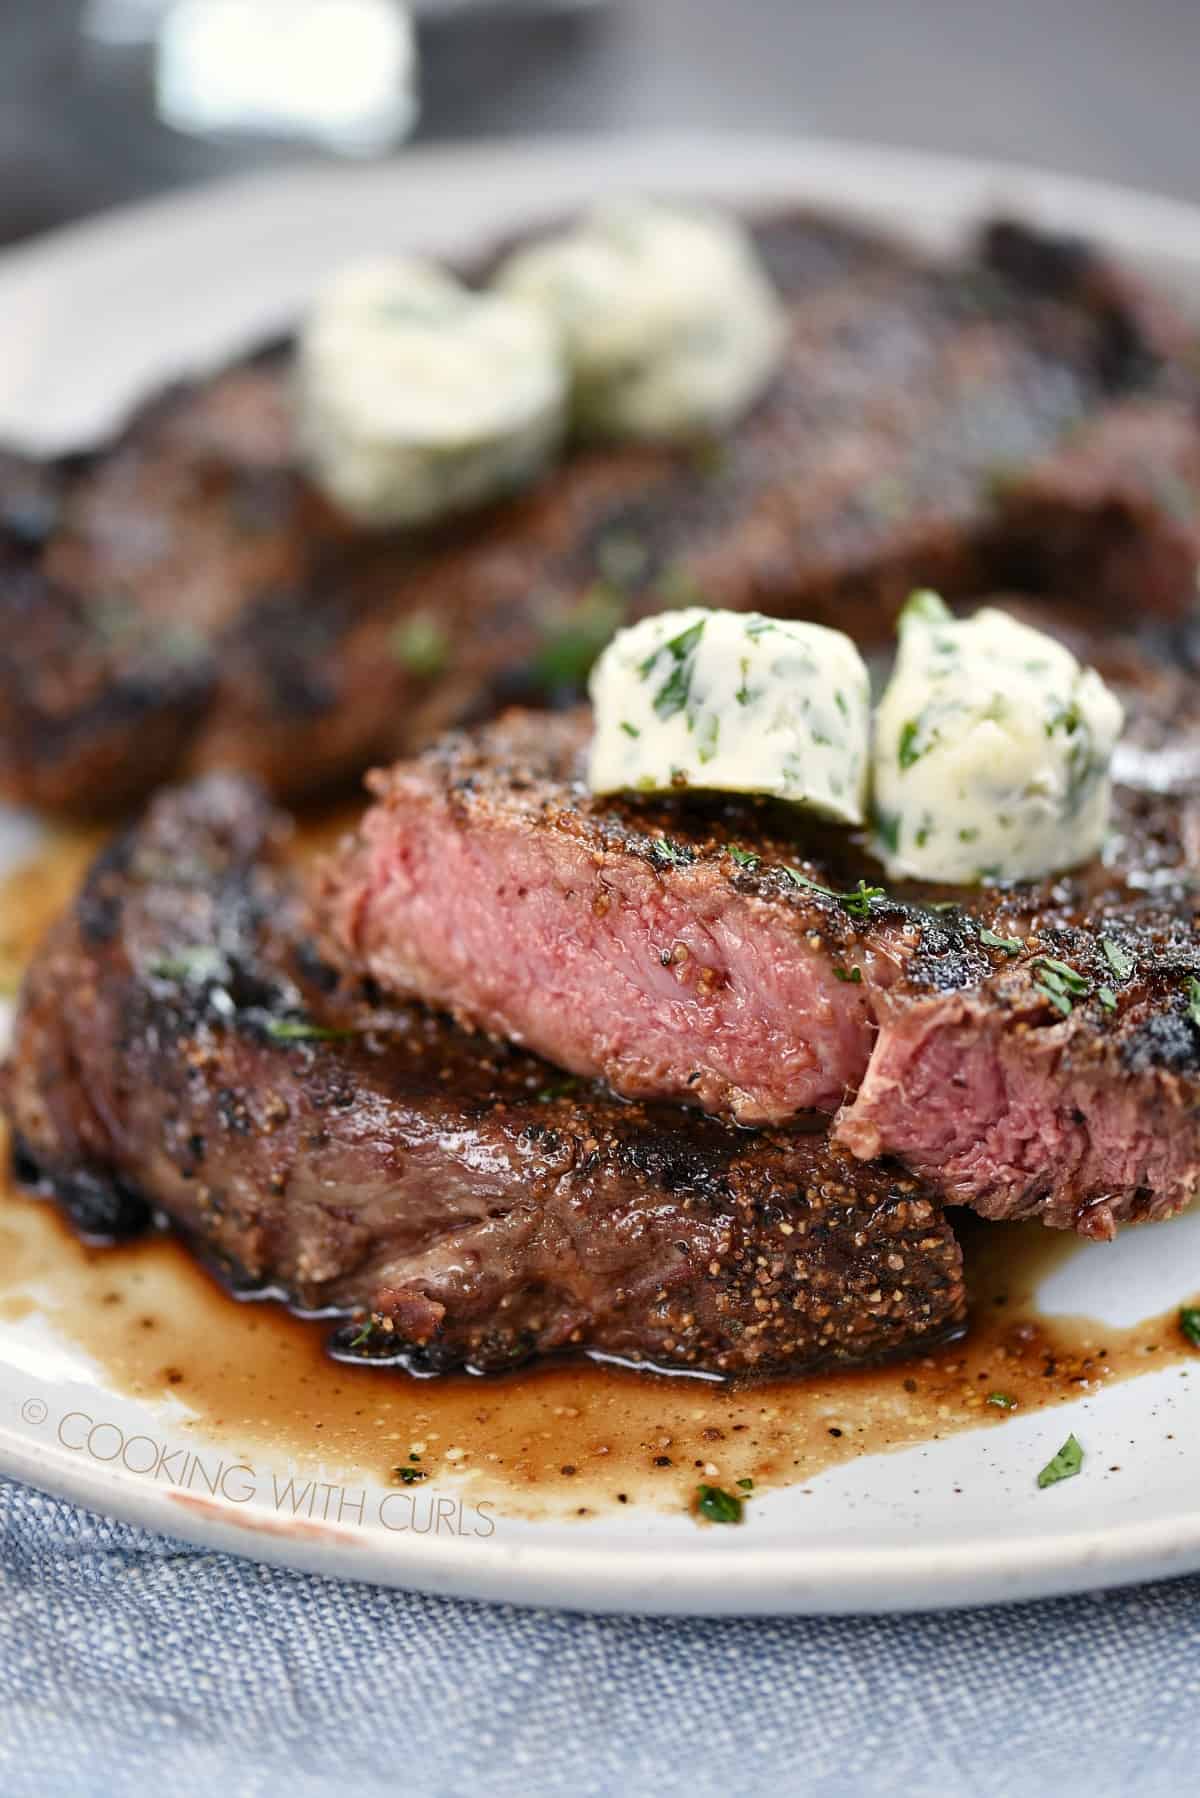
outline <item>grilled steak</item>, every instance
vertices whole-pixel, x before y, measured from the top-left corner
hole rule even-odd
[[[99,857],[74,907],[40,951],[22,994],[6,1097],[22,1177],[53,1189],[89,1233],[112,1234],[159,1210],[238,1279],[280,1288],[303,1307],[372,1314],[374,1324],[351,1335],[365,1351],[435,1370],[463,1363],[490,1370],[555,1350],[587,1348],[664,1365],[740,1373],[870,1359],[938,1338],[959,1326],[964,1302],[958,1245],[934,1206],[899,1169],[862,1164],[802,1129],[751,1134],[691,1112],[619,1104],[601,1090],[578,1087],[527,1055],[490,1045],[416,1010],[372,1008],[353,992],[332,990],[329,974],[291,930],[289,882],[278,864],[278,820],[246,784],[218,778],[158,799],[147,820]]]
[[[514,713],[477,735],[457,734],[418,760],[370,777],[376,799],[357,836],[323,866],[314,896],[329,956],[394,991],[418,996],[630,1096],[680,1099],[749,1123],[780,1122],[809,1107],[839,1114],[835,1134],[859,1155],[896,1154],[944,1195],[994,1217],[1039,1215],[1048,1223],[1108,1235],[1119,1220],[1166,1215],[1189,1201],[1200,1173],[1200,948],[1195,936],[1192,874],[1200,815],[1200,712],[1194,680],[1155,667],[1129,646],[1114,650],[1108,673],[1123,676],[1134,725],[1120,763],[1115,860],[1037,885],[964,891],[906,884],[881,893],[879,868],[847,833],[812,826],[765,802],[710,798],[625,801],[593,798],[581,781],[589,718]]]
[[[575,455],[530,495],[422,535],[355,531],[310,488],[293,463],[284,347],[150,404],[107,450],[47,466],[0,458],[0,788],[22,800],[89,807],[122,804],[170,774],[227,766],[257,771],[277,792],[310,793],[513,699],[569,696],[617,621],[700,592],[718,605],[816,617],[877,635],[914,581],[961,593],[1001,583],[1073,593],[1121,608],[1177,609],[1189,601],[1199,546],[1196,386],[1176,355],[1181,329],[1093,252],[1009,227],[991,232],[977,261],[936,267],[851,229],[803,215],[779,219],[761,230],[762,248],[792,309],[788,363],[768,398],[728,440],[697,452],[622,447]]]

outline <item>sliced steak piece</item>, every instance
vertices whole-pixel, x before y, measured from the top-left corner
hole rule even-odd
[[[125,800],[172,772],[233,766],[257,772],[278,792],[309,794],[511,701],[576,695],[589,662],[618,621],[701,592],[715,604],[828,619],[866,639],[881,632],[914,581],[960,594],[1015,580],[1131,609],[1189,605],[1200,538],[1191,482],[1197,436],[1196,383],[1176,353],[1183,331],[1095,252],[1011,228],[991,236],[981,257],[944,268],[824,219],[795,214],[763,225],[759,239],[790,306],[793,330],[786,365],[768,397],[729,439],[696,452],[615,447],[572,456],[531,494],[422,535],[356,531],[309,487],[293,461],[287,348],[277,346],[213,379],[156,400],[105,450],[46,466],[0,458],[0,788],[21,800],[95,808]],[[1103,474],[1094,473],[1087,438],[1059,464],[1064,436],[1095,426]],[[1136,454],[1116,455],[1134,401],[1141,419]]]
[[[860,916],[786,873],[787,864],[826,885],[810,845],[802,853],[783,810],[747,803],[633,803],[591,797],[581,775],[591,715],[582,711],[553,718],[519,711],[474,734],[456,733],[419,759],[367,777],[375,799],[356,837],[322,864],[314,894],[318,926],[330,959],[368,974],[383,987],[445,1008],[471,1025],[530,1047],[575,1074],[601,1077],[625,1097],[678,1099],[752,1123],[783,1120],[806,1108],[833,1111],[861,1079],[874,1035],[872,994],[897,976],[917,934],[903,914],[855,903]]]
[[[22,1176],[52,1189],[90,1233],[112,1233],[158,1210],[237,1279],[281,1288],[301,1306],[374,1316],[363,1348],[428,1368],[509,1366],[530,1356],[580,1347],[669,1366],[735,1374],[863,1361],[930,1342],[958,1328],[965,1306],[958,1245],[939,1213],[908,1176],[831,1149],[825,1132],[748,1133],[686,1110],[621,1105],[601,1090],[576,1086],[531,1057],[472,1038],[420,1010],[371,1008],[335,983],[292,928],[289,883],[278,862],[280,821],[244,783],[215,779],[159,799],[145,822],[106,850],[30,970],[21,999],[5,1098]]]
[[[807,1107],[839,1112],[837,1136],[860,1155],[897,1154],[949,1199],[974,1205],[988,1216],[1033,1216],[1106,1235],[1120,1219],[1167,1215],[1190,1200],[1200,1176],[1200,958],[1191,870],[1200,840],[1200,704],[1195,683],[1126,647],[1115,651],[1109,673],[1122,674],[1133,725],[1121,755],[1114,860],[1038,885],[963,890],[905,884],[880,893],[880,870],[848,834],[816,828],[767,803],[699,798],[630,802],[593,798],[581,781],[588,717],[514,714],[476,735],[456,735],[418,760],[370,777],[375,800],[357,835],[321,867],[312,901],[327,954],[391,990],[420,997],[630,1096],[679,1099],[750,1122],[782,1121]]]

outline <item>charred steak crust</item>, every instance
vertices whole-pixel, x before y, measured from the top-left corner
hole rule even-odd
[[[368,973],[386,990],[413,994],[635,1097],[672,1097],[751,1122],[781,1122],[807,1106],[838,1113],[834,1134],[859,1156],[897,1155],[950,1202],[969,1203],[988,1217],[1031,1216],[1105,1237],[1122,1221],[1167,1215],[1189,1202],[1200,1179],[1200,970],[1194,866],[1200,819],[1200,713],[1194,681],[1156,664],[1130,643],[1109,650],[1132,720],[1121,756],[1112,856],[1076,874],[1032,885],[951,890],[909,883],[880,891],[881,870],[849,834],[808,825],[769,803],[697,796],[629,802],[593,798],[581,780],[588,716],[516,713],[370,778],[375,800],[356,836],[320,868],[312,896],[316,925],[330,960]]]
[[[258,773],[276,792],[311,793],[513,700],[576,694],[587,660],[619,620],[701,593],[717,605],[815,617],[876,637],[914,581],[964,593],[998,583],[1082,594],[1093,604],[1175,610],[1189,603],[1200,542],[1197,407],[1180,325],[1094,250],[1008,226],[991,231],[978,258],[943,268],[830,220],[795,213],[763,224],[759,241],[793,312],[789,361],[770,395],[738,431],[697,453],[624,447],[575,455],[532,494],[420,536],[356,532],[309,488],[293,463],[283,347],[153,401],[104,451],[47,465],[0,457],[0,788],[25,801],[92,808],[122,803],[173,773],[231,766]]]
[[[863,1361],[931,1341],[957,1329],[965,1308],[958,1246],[939,1212],[911,1179],[883,1164],[865,1167],[804,1129],[749,1133],[694,1113],[619,1103],[519,1052],[489,1044],[416,1009],[380,1010],[342,987],[293,931],[288,879],[278,863],[279,821],[247,784],[216,778],[158,798],[146,820],[99,857],[74,906],[41,949],[23,989],[5,1098],[22,1176],[52,1188],[93,1232],[126,1228],[151,1206],[242,1280],[280,1288],[300,1306],[374,1315],[363,1352],[393,1354],[423,1368],[501,1368],[555,1350],[588,1349],[668,1366],[734,1374]]]

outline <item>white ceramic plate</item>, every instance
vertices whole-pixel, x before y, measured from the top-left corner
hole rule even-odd
[[[292,1527],[269,1500],[268,1465],[234,1498],[217,1497],[201,1509],[172,1502],[170,1482],[79,1451],[72,1412],[105,1420],[104,1455],[118,1437],[163,1440],[181,1415],[178,1398],[148,1410],[107,1389],[102,1372],[37,1319],[0,1325],[0,1471],[99,1510],[211,1546],[336,1575],[466,1596],[597,1609],[707,1613],[881,1611],[1031,1597],[1200,1568],[1200,1430],[1195,1429],[1198,1379],[1168,1368],[1065,1406],[892,1455],[866,1457],[812,1480],[809,1497],[782,1490],[756,1499],[744,1528],[698,1530],[688,1517],[629,1511],[579,1524],[502,1520],[488,1537],[398,1532],[383,1526],[372,1494],[363,1520]],[[1200,213],[1166,201],[1034,172],[829,144],[712,137],[501,145],[416,153],[373,171],[310,170],[158,203],[85,226],[0,259],[0,436],[47,448],[81,444],[107,429],[147,385],[215,361],[292,316],[328,265],[352,253],[392,245],[454,251],[610,188],[651,187],[762,201],[815,200],[944,246],[993,206],[1105,239],[1200,309]],[[1043,1307],[1126,1325],[1178,1303],[1200,1284],[1200,1212],[1103,1248],[1082,1248],[1046,1282]],[[1087,1475],[1039,1493],[1030,1477],[1073,1428],[1089,1446]],[[0,870],[27,852],[37,827],[12,815],[0,822]]]

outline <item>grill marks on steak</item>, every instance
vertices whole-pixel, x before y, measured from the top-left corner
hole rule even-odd
[[[824,618],[870,639],[914,581],[964,593],[1001,581],[1170,610],[1189,601],[1199,544],[1195,386],[1175,357],[1181,330],[1094,252],[1011,228],[991,234],[978,261],[939,268],[847,227],[798,214],[765,224],[760,242],[793,311],[791,353],[770,395],[743,426],[705,454],[626,447],[575,455],[531,494],[419,537],[356,532],[309,488],[292,461],[286,352],[279,347],[146,407],[107,450],[45,466],[0,458],[0,784],[13,796],[55,806],[121,803],[172,772],[232,766],[257,771],[277,792],[308,793],[495,709],[501,699],[571,692],[591,653],[618,620],[701,591],[712,604]]]
[[[906,884],[874,899],[831,897],[880,880],[879,868],[847,834],[806,826],[768,803],[710,798],[629,802],[592,798],[581,781],[588,718],[513,714],[474,736],[457,735],[416,761],[370,777],[376,801],[355,837],[321,869],[313,900],[328,955],[393,990],[415,995],[631,1095],[677,1098],[748,1121],[780,1121],[809,1106],[837,1114],[835,1136],[859,1156],[897,1155],[946,1197],[994,1217],[1039,1216],[1048,1223],[1108,1236],[1119,1221],[1167,1215],[1189,1201],[1200,1178],[1200,1037],[1190,983],[1200,975],[1193,871],[1200,819],[1200,718],[1193,683],[1127,645],[1113,652],[1131,714],[1110,860],[1042,884],[967,891]],[[1019,944],[1012,953],[981,932]]]
[[[954,1331],[965,1310],[959,1250],[947,1225],[913,1181],[887,1165],[865,1166],[801,1129],[751,1134],[695,1113],[620,1104],[602,1090],[573,1084],[530,1056],[471,1037],[419,1009],[380,1010],[337,984],[294,931],[289,883],[279,864],[279,821],[246,784],[216,778],[157,800],[143,825],[120,838],[95,864],[76,903],[41,949],[23,988],[5,1097],[22,1175],[53,1189],[89,1229],[121,1227],[152,1206],[240,1279],[280,1288],[302,1306],[376,1315],[370,1341],[424,1368],[505,1368],[532,1355],[582,1347],[670,1366],[736,1374],[874,1359]]]

